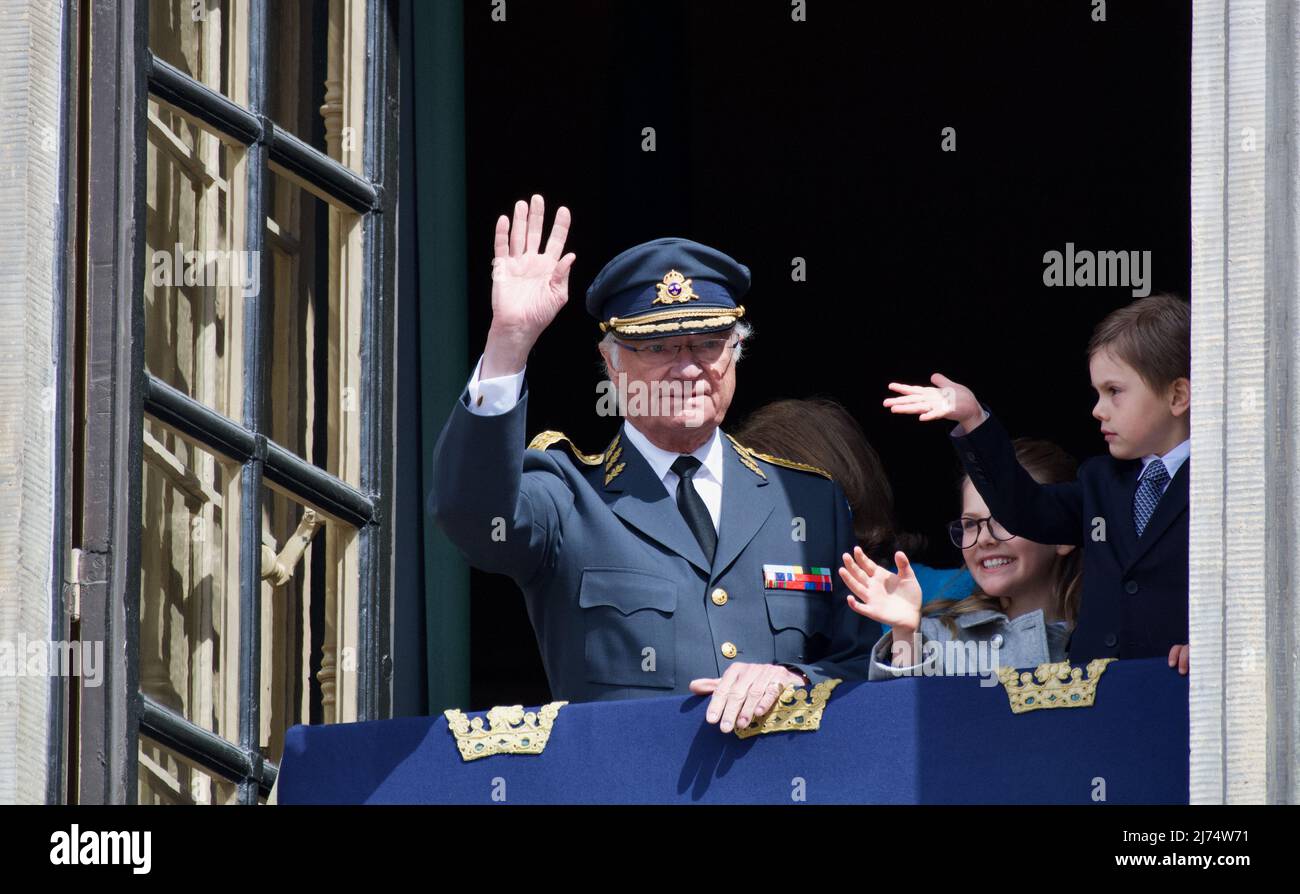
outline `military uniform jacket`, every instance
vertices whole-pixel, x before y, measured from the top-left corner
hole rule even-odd
[[[803,671],[814,683],[830,678],[865,681],[880,626],[848,609],[845,588],[835,570],[854,543],[850,512],[841,488],[822,474],[786,467],[743,448],[724,435],[724,469],[717,549],[710,564],[662,481],[620,431],[603,454],[583,455],[559,433],[545,433],[525,449],[526,382],[517,404],[507,413],[483,417],[469,412],[462,393],[436,445],[428,511],[474,567],[511,576],[523,592],[553,696],[570,702],[687,694],[691,679],[720,677],[732,662],[788,664]],[[829,568],[833,590],[766,589],[763,565]]]

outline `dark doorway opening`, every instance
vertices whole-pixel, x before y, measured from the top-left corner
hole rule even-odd
[[[1093,21],[1090,4],[808,4],[807,22],[792,22],[790,3],[673,1],[644,4],[575,1],[509,4],[507,22],[494,22],[489,5],[467,4],[465,22],[470,358],[479,357],[489,322],[491,236],[495,217],[534,192],[573,211],[571,301],[535,349],[530,364],[530,431],[564,429],[583,450],[598,451],[609,441],[615,422],[595,416],[597,330],[582,306],[587,284],[607,259],[635,242],[666,235],[688,236],[725,250],[753,269],[753,287],[745,301],[757,334],[739,372],[731,426],[761,404],[783,397],[832,396],[854,412],[891,475],[901,527],[929,536],[925,563],[952,567],[961,561],[941,529],[957,508],[957,463],[945,436],[949,426],[892,416],[880,406],[889,380],[925,381],[935,369],[972,386],[1015,434],[1050,438],[1081,459],[1102,451],[1083,349],[1095,323],[1134,297],[1132,287],[1045,287],[1043,255],[1052,250],[1150,251],[1150,289],[1187,293],[1190,281],[1190,3],[1108,4],[1106,22]],[[473,572],[471,706],[544,702],[550,697],[522,599],[509,579]],[[790,279],[795,257],[806,260],[807,281]],[[956,152],[942,152],[943,129],[955,128]],[[646,127],[655,128],[656,152],[642,151]]]

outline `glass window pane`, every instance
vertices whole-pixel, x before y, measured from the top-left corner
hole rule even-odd
[[[233,805],[238,803],[238,785],[205,769],[200,765],[142,734],[139,739],[138,800],[139,805]]]
[[[275,442],[352,485],[359,485],[361,321],[361,220],[358,215],[333,207],[281,176],[269,177],[266,245],[271,257],[265,289],[270,301],[271,333],[264,384],[267,435]]]
[[[269,486],[263,492],[261,723],[261,750],[265,758],[278,763],[282,757],[284,732],[294,724],[332,722],[348,715],[340,703],[354,689],[354,653],[340,654],[348,642],[355,642],[355,623],[340,625],[336,619],[355,616],[356,585],[355,529]]]
[[[239,101],[236,93],[232,93],[232,67],[237,73],[240,65],[235,61],[247,55],[239,44],[243,21],[243,3],[226,0],[149,0],[149,47],[153,54],[211,89]]]
[[[360,173],[362,169],[361,142],[363,130],[365,61],[365,0],[278,0],[269,4],[270,34],[275,35],[275,50],[268,58],[269,115],[277,125],[335,160]]]
[[[139,671],[141,691],[197,725],[231,741],[238,741],[238,468],[146,417],[144,424],[143,449]]]
[[[224,415],[238,418],[241,371],[242,298],[255,287],[253,260],[240,250],[243,242],[244,150],[228,145],[159,102],[148,101],[147,139],[145,318],[145,366],[151,374]]]

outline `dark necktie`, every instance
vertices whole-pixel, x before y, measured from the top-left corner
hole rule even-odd
[[[1161,459],[1155,459],[1150,462],[1144,470],[1134,498],[1134,521],[1137,535],[1141,537],[1160,500],[1165,486],[1171,480],[1167,470]]]
[[[711,563],[716,549],[717,535],[712,519],[704,502],[693,483],[693,477],[700,467],[701,462],[693,456],[683,455],[674,461],[670,469],[679,476],[676,494],[678,507],[703,550],[706,559]]]

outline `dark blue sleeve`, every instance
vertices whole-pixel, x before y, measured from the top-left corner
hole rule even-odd
[[[1078,481],[1045,485],[1037,483],[1017,460],[1013,442],[995,415],[991,414],[971,432],[951,436],[959,457],[972,482],[996,519],[1010,532],[1039,543],[1082,545],[1084,541],[1082,517],[1082,488]]]
[[[561,523],[573,505],[573,496],[552,457],[544,456],[531,471],[524,471],[527,386],[515,407],[505,414],[486,416],[471,414],[462,393],[441,433],[433,454],[432,483],[425,509],[473,566],[491,572],[507,574],[522,585],[551,563],[560,540]]]

